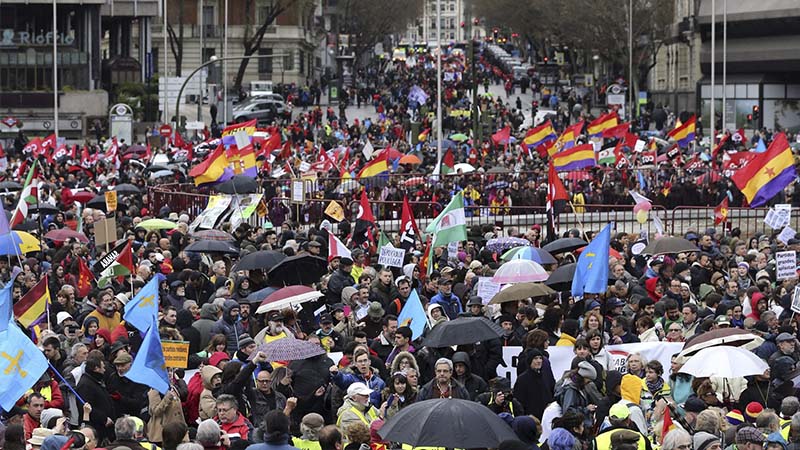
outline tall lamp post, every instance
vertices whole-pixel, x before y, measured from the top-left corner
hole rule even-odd
[[[52,22],[53,34],[52,38],[53,52],[53,83],[54,117],[54,133],[58,137],[59,129],[58,121],[59,123],[58,85],[58,74],[57,51],[57,1],[53,0],[52,5]]]

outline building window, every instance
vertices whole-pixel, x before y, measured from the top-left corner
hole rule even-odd
[[[258,70],[260,75],[263,75],[267,74],[271,75],[273,71],[273,62],[272,58],[258,58]],[[271,48],[262,48],[258,51],[259,56],[268,56],[272,55],[273,51]]]
[[[299,51],[299,73],[304,75],[305,71],[305,56],[303,51]]]
[[[256,14],[258,24],[263,24],[267,19],[274,5],[274,0],[259,0],[256,7],[257,9],[257,16]]]
[[[286,50],[282,52],[287,54],[283,57],[283,65],[282,70],[286,71],[290,71],[294,70],[294,56],[293,51],[289,50]]]

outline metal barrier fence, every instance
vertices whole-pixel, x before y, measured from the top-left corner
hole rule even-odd
[[[714,225],[714,207],[698,207],[680,206],[668,211],[662,206],[654,205],[650,212],[650,218],[656,217],[662,221],[665,234],[683,235],[689,231],[702,232],[709,228],[715,228],[718,232],[729,234],[733,228],[738,228],[743,236],[748,237],[759,233],[768,234],[774,232],[763,220],[769,208],[749,208],[733,207],[728,209],[728,219],[724,224]],[[632,205],[607,205],[587,204],[574,206],[578,212],[571,211],[560,214],[556,221],[556,229],[560,234],[572,229],[598,231],[609,222],[614,221],[619,232],[636,233],[645,230],[652,236],[657,230],[652,219],[643,224],[637,223]],[[516,206],[504,207],[476,206],[465,208],[467,227],[487,225],[499,226],[505,229],[512,227],[521,232],[537,224],[546,227],[547,218],[544,206]],[[168,205],[172,211],[186,212],[193,218],[200,214],[207,206],[209,195],[184,191],[187,186],[172,184],[151,187],[148,194],[150,210],[157,213],[162,206]],[[288,207],[280,215],[301,225],[316,224],[327,217],[323,213],[331,200],[312,198],[307,197],[303,205],[291,204],[288,197],[276,197],[267,201],[271,206],[281,202]],[[371,201],[372,212],[382,229],[388,233],[401,231],[402,201]],[[443,208],[443,204],[427,202],[410,202],[414,216],[420,228],[424,229]],[[358,214],[359,202],[337,200],[342,208],[347,222],[354,222]],[[267,220],[272,220],[275,226],[279,225],[271,211],[269,217],[260,217],[254,214],[249,221],[251,225],[260,226]],[[800,224],[800,209],[794,208],[791,215],[790,225],[796,230]]]

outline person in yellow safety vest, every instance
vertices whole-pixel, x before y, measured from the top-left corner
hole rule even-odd
[[[324,425],[324,420],[322,416],[316,413],[307,413],[302,419],[300,426],[301,437],[297,438],[293,438],[293,442],[294,446],[301,450],[322,450],[318,438],[318,434]]]
[[[373,391],[364,383],[360,382],[353,383],[348,387],[343,405],[338,409],[336,426],[341,430],[346,430],[348,425],[353,422],[362,421],[368,428],[373,420],[383,416],[383,411],[385,411],[386,403],[383,404],[380,411],[370,404],[370,396]]]
[[[793,415],[797,413],[800,408],[800,400],[794,396],[788,396],[783,399],[781,403],[780,416],[780,432],[782,437],[788,442],[790,433],[791,423]]]
[[[635,425],[632,426],[630,419],[630,409],[623,403],[616,403],[610,407],[608,418],[611,426],[603,431],[591,442],[589,450],[612,450],[612,436],[622,430],[626,430],[635,433],[639,436],[637,450],[653,450],[650,441],[643,435],[637,431],[633,431]]]
[[[144,433],[144,423],[141,418],[134,416],[129,416],[134,422],[135,426],[134,433],[134,437],[136,441],[138,441],[141,446],[148,450],[161,450],[159,446],[158,446],[153,443],[146,441]]]

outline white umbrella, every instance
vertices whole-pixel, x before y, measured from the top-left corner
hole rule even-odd
[[[494,283],[504,284],[511,283],[542,282],[547,280],[549,276],[545,269],[539,264],[533,261],[520,259],[516,259],[505,263],[498,269],[492,279]]]
[[[753,375],[762,375],[769,367],[767,363],[752,352],[739,347],[725,346],[716,346],[703,349],[692,356],[680,370],[680,372],[698,377],[712,377],[735,378]]]
[[[470,173],[476,171],[475,167],[470,164],[466,163],[460,163],[454,165],[452,174],[465,173]]]

